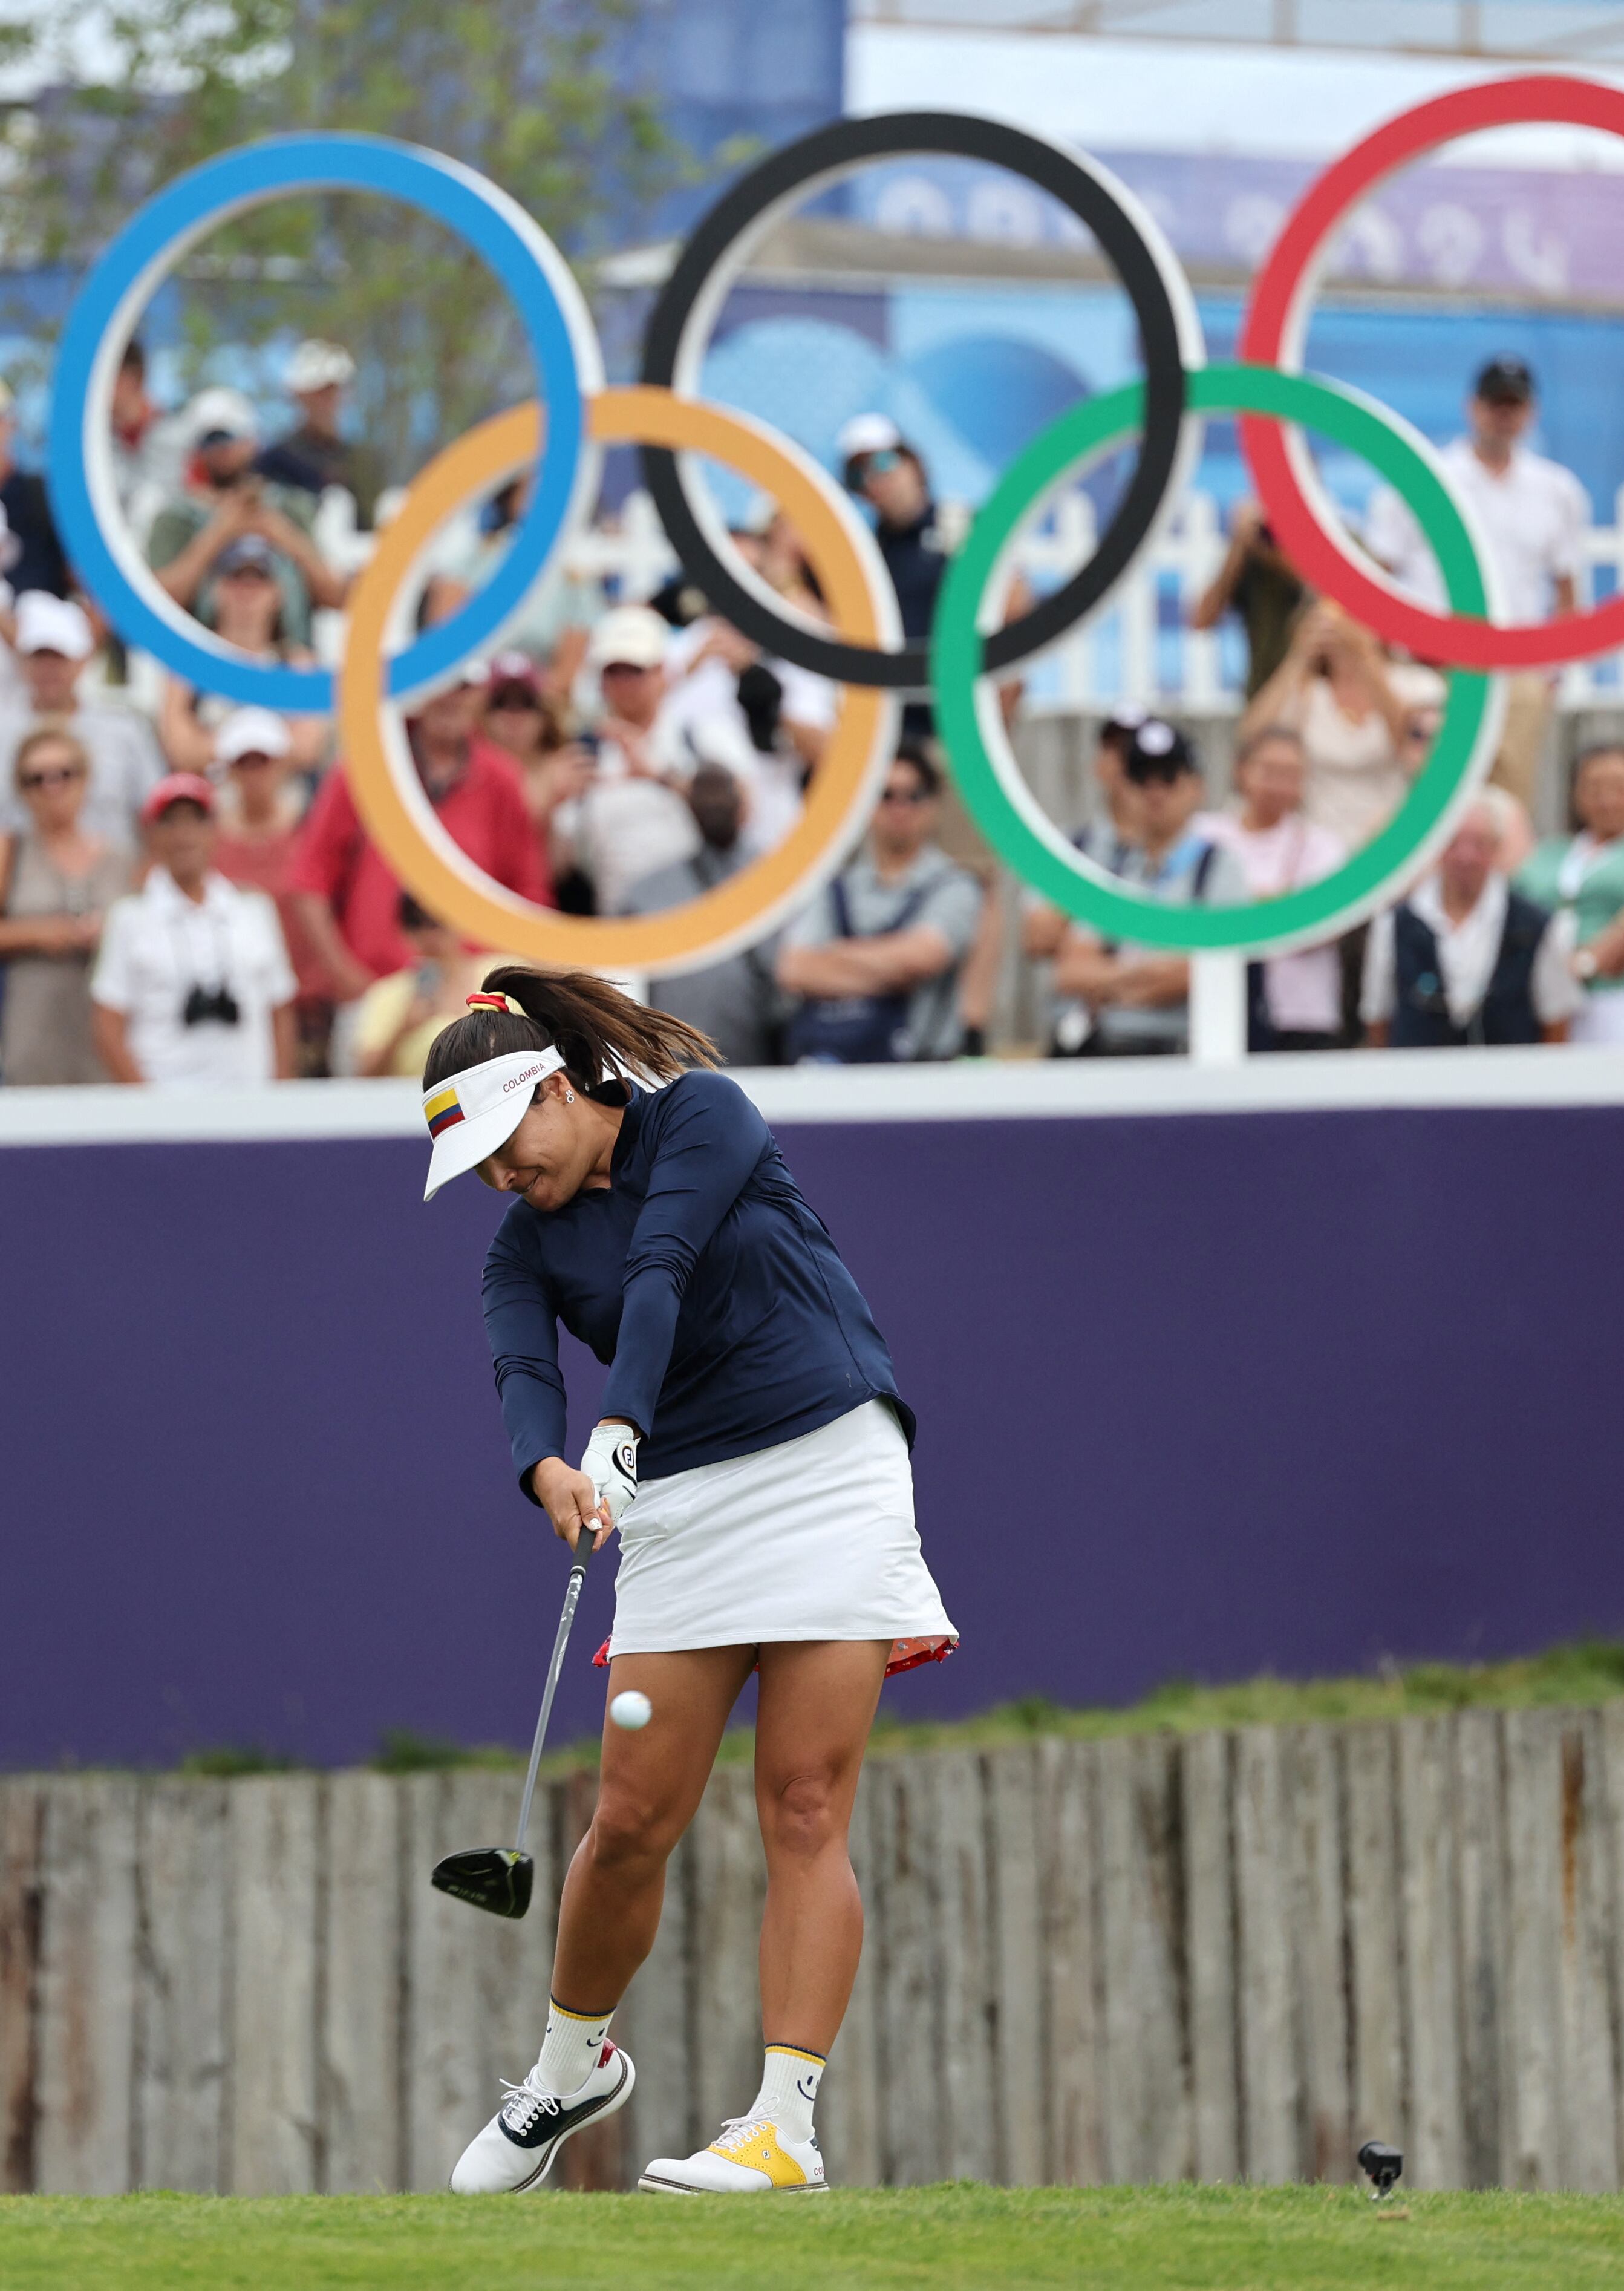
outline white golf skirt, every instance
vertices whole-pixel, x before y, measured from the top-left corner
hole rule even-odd
[[[957,1640],[921,1552],[915,1523],[910,1462],[905,1438],[889,1405],[874,1398],[816,1430],[776,1446],[644,1483],[623,1518],[610,1656],[780,1642],[895,1640],[892,1669],[945,1655]]]

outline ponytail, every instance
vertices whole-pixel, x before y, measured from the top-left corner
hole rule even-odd
[[[423,1074],[423,1088],[430,1090],[450,1076],[507,1053],[558,1048],[571,1081],[588,1095],[618,1081],[667,1081],[691,1066],[715,1067],[721,1062],[714,1044],[703,1033],[671,1015],[644,1007],[591,971],[546,973],[517,964],[493,968],[483,979],[483,992],[506,996],[519,1010],[477,1007],[443,1030],[431,1043]]]

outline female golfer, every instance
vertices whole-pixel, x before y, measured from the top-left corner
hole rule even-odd
[[[634,2070],[608,2036],[613,2013],[656,1935],[667,1859],[697,1809],[728,1717],[752,1668],[760,1668],[754,1778],[769,1882],[759,1956],[766,2063],[756,2099],[696,2156],[649,2163],[640,2186],[669,2191],[814,2191],[825,2185],[813,2122],[819,2078],[855,1982],[864,1919],[846,1837],[864,1747],[886,1670],[946,1651],[955,1639],[914,1531],[909,1451],[914,1419],[896,1392],[888,1348],[823,1225],[801,1198],[759,1112],[715,1064],[706,1038],[591,976],[499,967],[431,1047],[423,1081],[432,1154],[426,1194],[468,1169],[515,1198],[485,1261],[484,1310],[518,1480],[567,1544],[623,1530],[608,1686],[646,1694],[654,1716],[641,1732],[606,1726],[598,1807],[563,1886],[547,2026],[538,2062],[455,2166],[454,2191],[516,2191],[539,2183],[566,2138],[625,2103]],[[601,1416],[578,1470],[564,1460],[565,1396],[556,1355],[559,1321],[610,1366]]]

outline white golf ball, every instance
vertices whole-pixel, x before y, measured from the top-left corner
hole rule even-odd
[[[652,1705],[647,1696],[639,1691],[629,1690],[614,1696],[609,1707],[609,1715],[614,1723],[623,1730],[638,1731],[647,1725],[652,1716]]]

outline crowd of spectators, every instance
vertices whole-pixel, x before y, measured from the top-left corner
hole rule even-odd
[[[105,1081],[190,1087],[296,1075],[409,1076],[497,950],[471,946],[411,897],[364,831],[326,719],[233,704],[172,674],[138,707],[117,641],[60,553],[43,487],[12,460],[13,409],[0,383],[0,538],[9,568],[0,606],[0,1076],[9,1085]],[[680,576],[645,603],[561,570],[540,583],[494,658],[470,659],[404,726],[412,763],[441,827],[494,880],[525,899],[580,915],[650,916],[707,895],[792,832],[840,707],[837,689],[742,637]],[[1010,929],[995,868],[949,786],[926,700],[912,700],[864,844],[772,940],[646,992],[714,1037],[728,1063],[938,1061],[984,1050],[1009,938],[1039,981],[1043,1049],[1055,1057],[1170,1055],[1188,1048],[1190,967],[1184,956],[1090,931],[1029,895]],[[1089,816],[1066,824],[1092,867],[1151,901],[1179,904],[1268,900],[1327,876],[1387,824],[1427,759],[1441,717],[1443,681],[1305,591],[1256,510],[1244,503],[1194,623],[1241,617],[1250,661],[1229,790],[1216,801],[1192,730],[1125,704],[1099,730]],[[1547,680],[1515,679],[1494,777],[1428,870],[1369,928],[1251,966],[1248,1038],[1258,1051],[1624,1038],[1624,743],[1588,750],[1573,774],[1572,832],[1537,843],[1528,816],[1552,704]],[[172,413],[153,405],[139,345],[126,351],[113,396],[114,466],[130,530],[172,601],[245,657],[298,667],[316,658],[317,615],[342,609],[352,568],[323,554],[320,509],[342,487],[352,532],[389,513],[382,461],[346,412],[356,369],[340,344],[303,342],[285,377],[294,418],[269,439],[249,398],[216,386]],[[1523,442],[1535,407],[1527,369],[1502,358],[1478,375],[1450,466],[1475,508],[1508,606],[1524,618],[1573,607],[1586,510],[1575,481]],[[870,510],[910,638],[928,633],[949,543],[923,458],[885,415],[864,415],[840,437],[842,478]],[[489,501],[475,533],[443,545],[423,591],[420,623],[443,618],[491,575],[525,510],[522,478]],[[795,533],[781,516],[733,537],[757,576],[803,617],[824,608]],[[1401,503],[1378,495],[1363,538],[1400,584],[1435,602],[1434,568]]]

